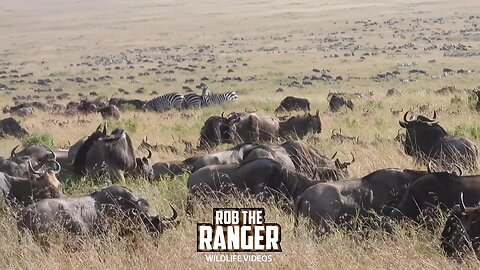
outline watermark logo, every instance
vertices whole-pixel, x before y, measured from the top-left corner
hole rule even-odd
[[[265,210],[262,208],[213,208],[213,223],[197,223],[197,252],[281,252],[281,225],[274,223],[265,223]]]

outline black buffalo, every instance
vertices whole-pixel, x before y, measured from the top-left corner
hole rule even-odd
[[[438,123],[435,111],[432,119],[422,115],[415,116],[408,119],[407,117],[409,110],[404,115],[403,121],[399,122],[400,126],[406,129],[406,135],[404,143],[405,154],[412,156],[418,161],[427,164],[433,160],[439,167],[443,167],[447,169],[453,169],[455,163],[466,169],[473,170],[477,169],[477,162],[478,150],[476,145],[470,140],[455,136],[449,135]]]
[[[310,111],[310,103],[308,99],[295,97],[291,96],[286,96],[281,102],[279,106],[275,111],[275,113],[286,111],[288,111],[301,110],[306,112]]]
[[[171,222],[175,220],[177,216],[177,211],[172,205],[173,216],[168,218],[161,215],[152,215],[148,201],[140,197],[124,187],[118,186],[111,186],[84,196],[47,199],[32,204],[22,210],[17,225],[21,232],[30,231],[37,240],[42,240],[57,228],[52,225],[57,225],[68,233],[75,235],[95,235],[104,234],[110,231],[112,224],[119,224],[125,226],[130,223],[145,225],[147,230],[152,233],[163,233],[165,226],[164,222]]]

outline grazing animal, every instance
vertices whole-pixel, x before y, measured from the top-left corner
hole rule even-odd
[[[184,96],[184,101],[183,108],[188,109],[199,108],[207,106],[207,101],[205,96],[199,95],[195,93],[189,93],[185,95]]]
[[[448,256],[461,256],[469,251],[473,250],[477,257],[480,258],[480,207],[466,207],[463,201],[463,193],[460,193],[460,202],[454,206],[447,220],[441,235],[441,247]]]
[[[330,99],[329,101],[329,105],[330,111],[334,112],[338,112],[340,109],[340,108],[344,106],[352,110],[354,109],[354,103],[349,99],[348,99],[342,95],[334,94],[329,94]]]
[[[235,91],[230,91],[223,93],[213,93],[208,87],[203,89],[202,94],[203,99],[204,98],[205,102],[205,106],[221,105],[225,103],[226,102],[234,101],[238,99],[238,96]]]
[[[52,233],[56,225],[63,229],[68,233],[75,235],[95,235],[104,234],[110,231],[113,224],[121,224],[124,228],[129,223],[135,225],[143,224],[150,233],[156,233],[163,234],[165,227],[164,222],[172,222],[177,218],[178,211],[171,205],[173,212],[173,216],[168,218],[161,215],[152,215],[148,201],[138,196],[126,188],[119,186],[111,186],[84,196],[49,199],[42,200],[31,205],[23,209],[17,222],[17,227],[21,232],[30,231],[37,240],[44,240],[45,237]]]
[[[103,131],[96,130],[80,147],[73,163],[74,170],[77,174],[84,175],[95,175],[101,172],[107,172],[113,182],[121,181],[125,183],[124,172],[130,173],[134,176],[143,175],[147,176],[151,181],[154,175],[148,160],[152,153],[149,150],[149,156],[145,158],[136,158],[130,137],[124,130],[118,128],[112,131],[110,136],[106,136],[106,128],[104,127]]]
[[[403,121],[399,121],[400,126],[406,129],[406,138],[404,142],[405,153],[413,157],[419,162],[423,162],[427,164],[431,161],[436,162],[437,166],[449,169],[453,169],[455,164],[459,165],[464,168],[470,170],[475,170],[477,167],[477,162],[478,150],[476,145],[470,140],[455,136],[449,135],[444,128],[439,125],[436,119],[436,113],[434,110],[434,115],[432,119],[422,115],[414,116],[407,120],[408,111],[404,114]]]
[[[214,147],[220,144],[225,143],[230,141],[230,132],[229,134],[230,127],[229,123],[226,118],[222,116],[213,116],[207,119],[201,129],[200,134],[200,138],[199,149],[209,149]]]
[[[106,120],[110,118],[112,118],[116,120],[119,120],[120,118],[120,111],[116,105],[109,105],[102,108],[97,111],[98,112],[101,114],[103,119]]]
[[[315,115],[311,115],[310,112],[303,116],[294,116],[285,121],[279,122],[279,131],[278,133],[281,138],[288,139],[292,138],[301,140],[310,134],[317,134],[321,132],[321,121],[319,115],[319,111],[317,110]]]
[[[391,217],[395,219],[403,217],[413,219],[417,219],[421,212],[435,207],[440,206],[442,210],[451,209],[458,202],[459,194],[463,193],[465,197],[465,204],[468,206],[474,206],[479,202],[480,194],[480,176],[473,175],[471,176],[461,176],[461,169],[458,173],[444,171],[442,172],[433,172],[429,169],[430,173],[420,178],[412,184],[402,198],[396,209],[392,212]]]
[[[28,177],[29,173],[28,167],[29,163],[33,165],[33,167],[37,169],[41,168],[45,166],[50,166],[51,164],[56,162],[56,154],[50,149],[42,145],[32,145],[27,147],[18,153],[14,153],[19,146],[18,145],[12,149],[10,158],[4,159],[0,166],[0,171],[7,174],[11,176],[20,177]]]
[[[162,112],[164,112],[169,110],[173,108],[180,110],[182,108],[184,101],[184,97],[182,94],[174,93],[170,93],[163,95],[155,98],[145,103],[144,109],[147,111]]]
[[[317,150],[303,142],[298,140],[296,141],[288,141],[280,146],[288,153],[296,168],[296,171],[302,173],[311,179],[324,181],[333,180],[333,181],[345,179],[349,177],[348,167],[356,160],[352,153],[352,161],[341,163],[338,158],[334,159],[337,153],[332,156],[332,158],[328,158],[320,154]]]
[[[381,214],[385,206],[393,204],[398,201],[405,192],[407,186],[426,173],[417,171],[392,169],[383,169],[371,173],[359,179],[334,182],[320,183],[309,188],[295,201],[295,226],[298,226],[298,216],[301,215],[308,218],[322,230],[329,231],[329,223],[342,224],[348,222],[358,214],[362,217],[367,217],[369,210]]]
[[[231,123],[230,130],[229,129],[230,136],[235,143],[246,143],[263,142],[267,142],[272,141],[277,138],[280,126],[278,121],[272,117],[266,116],[260,116],[255,113],[251,113],[239,117],[234,119],[235,123]]]
[[[62,196],[61,184],[58,180],[55,175],[59,172],[61,168],[59,164],[55,162],[55,167],[44,167],[40,170],[35,170],[29,160],[27,161],[29,173],[28,177],[15,177],[4,173],[0,173],[0,188],[3,195],[8,204],[17,204],[23,206],[28,205],[38,200],[48,198],[57,198]]]
[[[11,118],[7,118],[0,120],[0,138],[4,138],[7,136],[12,136],[20,138],[21,137],[28,134],[28,133],[25,129],[21,127],[17,120],[14,120],[16,119],[9,117]]]
[[[152,167],[154,174],[154,180],[158,181],[159,180],[164,177],[172,177],[182,175],[191,170],[192,170],[192,166],[188,164],[184,161],[172,161],[168,162],[159,162],[152,165]]]
[[[306,112],[310,111],[310,103],[308,99],[295,97],[291,96],[286,96],[281,102],[278,108],[276,108],[275,113],[286,111],[290,111],[301,110]]]
[[[146,102],[141,100],[135,99],[114,98],[113,99],[113,96],[109,101],[109,105],[114,105],[118,107],[119,108],[123,108],[129,106],[134,108],[137,110],[142,110],[144,107]]]
[[[287,198],[294,199],[304,192],[304,190],[318,182],[311,180],[300,174],[287,170],[279,163],[271,159],[259,158],[240,164],[212,165],[206,166],[193,173],[189,176],[187,185],[192,195],[204,195],[210,192],[224,194],[228,194],[235,190],[239,190],[251,195],[257,195],[264,199],[271,197],[273,193],[278,193]]]
[[[19,108],[15,110],[10,110],[10,114],[13,116],[17,116],[24,117],[29,115],[33,115],[34,111],[35,113],[35,108],[31,106],[27,106],[29,107],[25,107]]]

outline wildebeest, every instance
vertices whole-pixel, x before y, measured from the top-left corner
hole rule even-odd
[[[112,119],[119,120],[120,118],[120,111],[116,105],[109,105],[97,110],[102,116],[103,119],[114,118]]]
[[[75,172],[82,175],[93,175],[106,171],[113,182],[120,181],[125,182],[124,172],[130,173],[134,175],[145,174],[151,181],[154,175],[150,165],[145,161],[145,158],[136,158],[134,152],[132,142],[125,130],[118,128],[112,131],[110,136],[106,136],[106,130],[104,127],[103,131],[96,130],[92,135],[91,134],[80,147],[73,163],[73,167]],[[152,155],[150,151],[146,160]]]
[[[24,117],[30,115],[31,115],[35,112],[35,108],[31,106],[27,106],[29,107],[25,107],[19,108],[15,110],[10,110],[10,114],[13,116],[17,116]]]
[[[301,140],[310,134],[317,134],[321,132],[321,121],[319,115],[319,111],[317,110],[315,115],[308,114],[301,116],[294,116],[285,121],[279,122],[279,135],[281,138],[288,139],[292,138]]]
[[[446,132],[444,128],[439,125],[436,119],[436,113],[434,110],[434,115],[432,119],[422,115],[414,116],[407,120],[408,111],[404,114],[403,121],[399,121],[400,126],[406,129],[406,138],[404,142],[405,154],[412,156],[418,161],[426,163],[432,160],[436,162],[437,166],[452,170],[454,163],[469,170],[475,170],[477,167],[477,161],[478,151],[477,147],[471,140],[450,135]]]
[[[465,207],[463,200],[463,193],[460,193],[460,198],[459,203],[454,206],[447,220],[441,235],[441,247],[448,256],[462,256],[463,254],[473,250],[477,257],[480,258],[480,207]]]
[[[480,194],[480,176],[473,175],[471,176],[461,176],[461,170],[459,173],[443,171],[441,172],[432,172],[420,178],[411,185],[405,193],[397,208],[392,213],[391,217],[397,219],[401,217],[406,217],[412,219],[416,219],[423,210],[428,210],[439,206],[442,210],[450,209],[458,202],[459,194],[462,192],[465,198],[465,204],[468,206],[474,206],[479,202]]]
[[[149,232],[154,233],[163,233],[165,226],[164,222],[171,222],[176,219],[178,211],[171,205],[173,212],[173,216],[168,218],[161,215],[153,216],[148,201],[140,197],[125,187],[117,186],[111,186],[84,196],[47,199],[37,202],[23,209],[17,222],[17,226],[21,232],[30,231],[37,240],[45,240],[40,237],[47,236],[58,226],[67,232],[74,235],[95,235],[104,234],[111,230],[111,225],[118,224],[125,226],[129,223],[140,224],[144,224]]]
[[[209,149],[214,147],[222,143],[229,142],[230,140],[230,132],[229,134],[230,127],[228,122],[226,118],[222,116],[213,116],[206,120],[203,127],[201,128],[200,135],[199,149]]]
[[[232,164],[238,164],[242,161],[243,155],[236,149],[229,149],[231,150],[219,151],[221,152],[211,153],[203,156],[197,157],[193,157],[189,158],[184,161],[192,165],[192,172],[197,170],[208,165]]]
[[[53,167],[45,166],[38,170],[34,169],[29,161],[27,162],[29,176],[25,177],[15,177],[4,173],[0,173],[0,186],[2,192],[9,204],[13,203],[25,206],[30,204],[37,200],[48,198],[56,198],[61,197],[62,193],[61,188],[61,184],[58,180],[55,175],[59,172],[61,168],[59,164],[55,162]]]
[[[0,171],[7,174],[11,176],[22,177],[26,177],[29,175],[28,164],[34,165],[32,166],[37,169],[42,167],[46,165],[48,166],[56,162],[56,156],[54,152],[49,148],[42,145],[32,145],[27,147],[21,151],[15,154],[15,150],[20,146],[18,145],[12,149],[10,158],[3,160],[0,164]]]
[[[259,158],[240,164],[212,165],[206,166],[189,175],[187,186],[193,195],[202,194],[213,192],[223,194],[228,194],[235,190],[241,191],[251,195],[257,195],[264,200],[278,193],[287,198],[294,199],[304,192],[304,190],[319,182],[313,181],[302,175],[295,172],[289,171],[277,162],[271,159]]]
[[[16,119],[9,117],[11,118],[7,118],[0,120],[0,138],[4,138],[7,136],[21,137],[28,134],[28,133],[25,129],[21,127],[17,120],[14,120]]]
[[[112,97],[109,101],[109,105],[114,105],[118,107],[119,108],[124,108],[131,107],[137,110],[142,110],[142,108],[144,108],[146,102],[138,99],[132,99],[116,98]]]
[[[188,164],[184,161],[171,161],[167,162],[158,162],[152,165],[152,167],[154,174],[154,180],[159,180],[163,177],[167,176],[172,177],[182,175],[186,172],[192,170],[192,166]]]
[[[278,121],[272,117],[266,116],[260,116],[255,113],[250,113],[242,116],[232,122],[229,130],[230,136],[235,143],[242,143],[265,142],[272,141],[277,138],[280,126]]]
[[[330,180],[341,180],[349,177],[348,168],[355,160],[355,158],[352,153],[352,161],[342,163],[338,158],[334,159],[337,153],[332,156],[332,158],[328,158],[322,155],[314,148],[301,141],[288,141],[280,146],[285,149],[296,167],[296,171],[305,174],[306,176],[315,180],[321,180],[325,181]]]
[[[275,113],[286,111],[302,110],[306,112],[311,110],[310,109],[310,103],[308,99],[295,97],[291,96],[286,96],[281,102],[278,108],[276,108]]]
[[[329,94],[330,99],[329,100],[329,105],[330,111],[335,112],[339,111],[341,107],[345,106],[350,109],[353,110],[354,108],[354,103],[349,99],[348,99],[342,95],[336,94]]]
[[[328,231],[330,222],[337,224],[342,224],[351,221],[357,214],[363,217],[367,217],[370,210],[380,214],[385,206],[395,204],[403,194],[407,186],[426,173],[421,171],[390,169],[383,169],[371,173],[359,179],[349,180],[334,182],[320,183],[309,188],[303,194],[297,198],[295,205],[296,224],[298,224],[298,216],[301,215],[307,217],[315,223],[321,230]]]

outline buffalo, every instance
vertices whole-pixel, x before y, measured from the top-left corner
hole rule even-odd
[[[221,117],[217,116],[213,116],[206,120],[203,127],[201,129],[200,134],[200,138],[199,149],[210,149],[218,145],[223,143],[230,142],[230,132],[229,134],[230,127],[229,123],[226,118],[222,115]]]
[[[295,203],[295,225],[298,226],[298,216],[301,215],[308,218],[315,224],[319,226],[320,231],[330,231],[329,223],[342,224],[348,223],[356,216],[367,217],[371,211],[382,214],[387,205],[395,205],[405,192],[407,186],[426,173],[419,171],[391,169],[383,169],[371,173],[359,179],[316,184],[305,191],[302,195],[298,197]]]
[[[450,172],[446,171],[438,172],[434,172],[429,169],[430,173],[420,178],[411,185],[405,193],[397,208],[391,214],[392,218],[397,219],[404,217],[412,219],[417,219],[421,212],[425,210],[429,210],[438,207],[444,210],[451,209],[458,202],[459,194],[462,193],[465,195],[465,204],[468,206],[474,206],[479,202],[480,194],[480,176],[461,176],[462,172]]]
[[[136,158],[130,137],[123,129],[118,128],[112,131],[110,136],[106,136],[106,128],[104,127],[103,132],[98,129],[88,137],[80,147],[75,157],[73,164],[74,171],[78,174],[83,175],[93,175],[106,171],[113,182],[121,181],[125,182],[124,172],[130,173],[136,176],[140,174],[147,176],[149,180],[153,180],[154,174],[147,160],[152,156],[149,150],[149,156],[145,158]]]
[[[308,99],[295,97],[291,96],[286,96],[281,102],[278,108],[276,108],[275,113],[286,111],[288,111],[301,110],[306,112],[310,111],[310,103]]]
[[[189,176],[187,185],[192,195],[204,194],[210,192],[225,194],[230,193],[236,189],[252,195],[256,195],[263,199],[271,197],[271,195],[280,193],[287,198],[294,199],[304,192],[302,191],[319,182],[313,181],[298,173],[287,170],[279,163],[271,159],[259,158],[240,164],[212,165],[206,166],[193,173]]]
[[[97,112],[99,112],[104,120],[111,118],[118,120],[120,119],[120,111],[116,105],[109,105],[107,106],[106,106],[97,110]]]
[[[33,167],[37,169],[46,166],[50,166],[51,164],[56,162],[56,155],[51,149],[46,147],[42,145],[32,145],[27,147],[18,153],[14,153],[19,146],[18,145],[12,149],[10,158],[3,160],[0,164],[0,171],[7,174],[11,176],[20,177],[28,177],[29,173],[28,164],[33,165]]]
[[[61,168],[59,164],[55,162],[55,166],[51,167],[44,167],[40,170],[34,169],[30,161],[27,161],[29,177],[15,177],[4,173],[0,173],[0,188],[8,204],[17,204],[23,206],[29,205],[30,204],[37,200],[48,198],[57,198],[62,196],[61,184],[56,177]]]
[[[477,169],[477,161],[478,151],[477,147],[471,140],[450,135],[438,123],[436,112],[434,111],[433,119],[422,115],[414,116],[409,119],[407,117],[409,110],[404,114],[403,121],[399,121],[400,126],[406,129],[406,137],[404,143],[404,148],[406,154],[414,157],[417,161],[427,163],[434,160],[438,166],[448,169],[452,169],[456,163],[466,169],[473,170]]]
[[[292,117],[285,121],[279,122],[279,136],[285,139],[293,138],[300,139],[300,140],[310,134],[317,134],[321,132],[321,121],[319,115],[319,111],[317,110],[315,115],[312,115],[309,113],[303,116]]]
[[[26,130],[20,126],[19,122],[13,118],[9,117],[11,118],[7,118],[0,120],[0,138],[4,138],[7,136],[12,136],[20,138],[21,137],[28,134],[27,130]]]
[[[478,258],[480,258],[480,207],[466,207],[463,201],[463,193],[460,193],[460,202],[454,206],[447,220],[441,235],[441,247],[448,256],[460,256],[472,249]]]
[[[352,161],[342,163],[337,157],[335,160],[336,152],[330,159],[322,155],[314,148],[303,142],[296,140],[298,141],[288,141],[281,145],[281,146],[288,154],[295,166],[297,172],[299,172],[315,180],[320,180],[324,181],[331,180],[341,180],[349,177],[348,168],[355,160],[355,158],[352,153]]]
[[[162,234],[165,228],[164,222],[173,222],[177,217],[178,211],[171,205],[173,212],[173,216],[168,218],[161,215],[152,215],[148,201],[140,197],[125,187],[117,186],[111,186],[84,196],[47,199],[37,202],[23,209],[20,214],[17,224],[18,228],[21,232],[30,231],[36,240],[43,240],[42,237],[47,236],[52,233],[56,225],[65,230],[65,232],[75,235],[95,235],[104,234],[110,231],[112,224],[120,224],[125,227],[128,223],[135,225],[144,223],[148,232]]]
[[[330,111],[335,112],[339,111],[341,107],[345,107],[344,106],[352,110],[354,109],[354,103],[349,99],[348,99],[342,95],[336,94],[329,94],[329,105]]]

